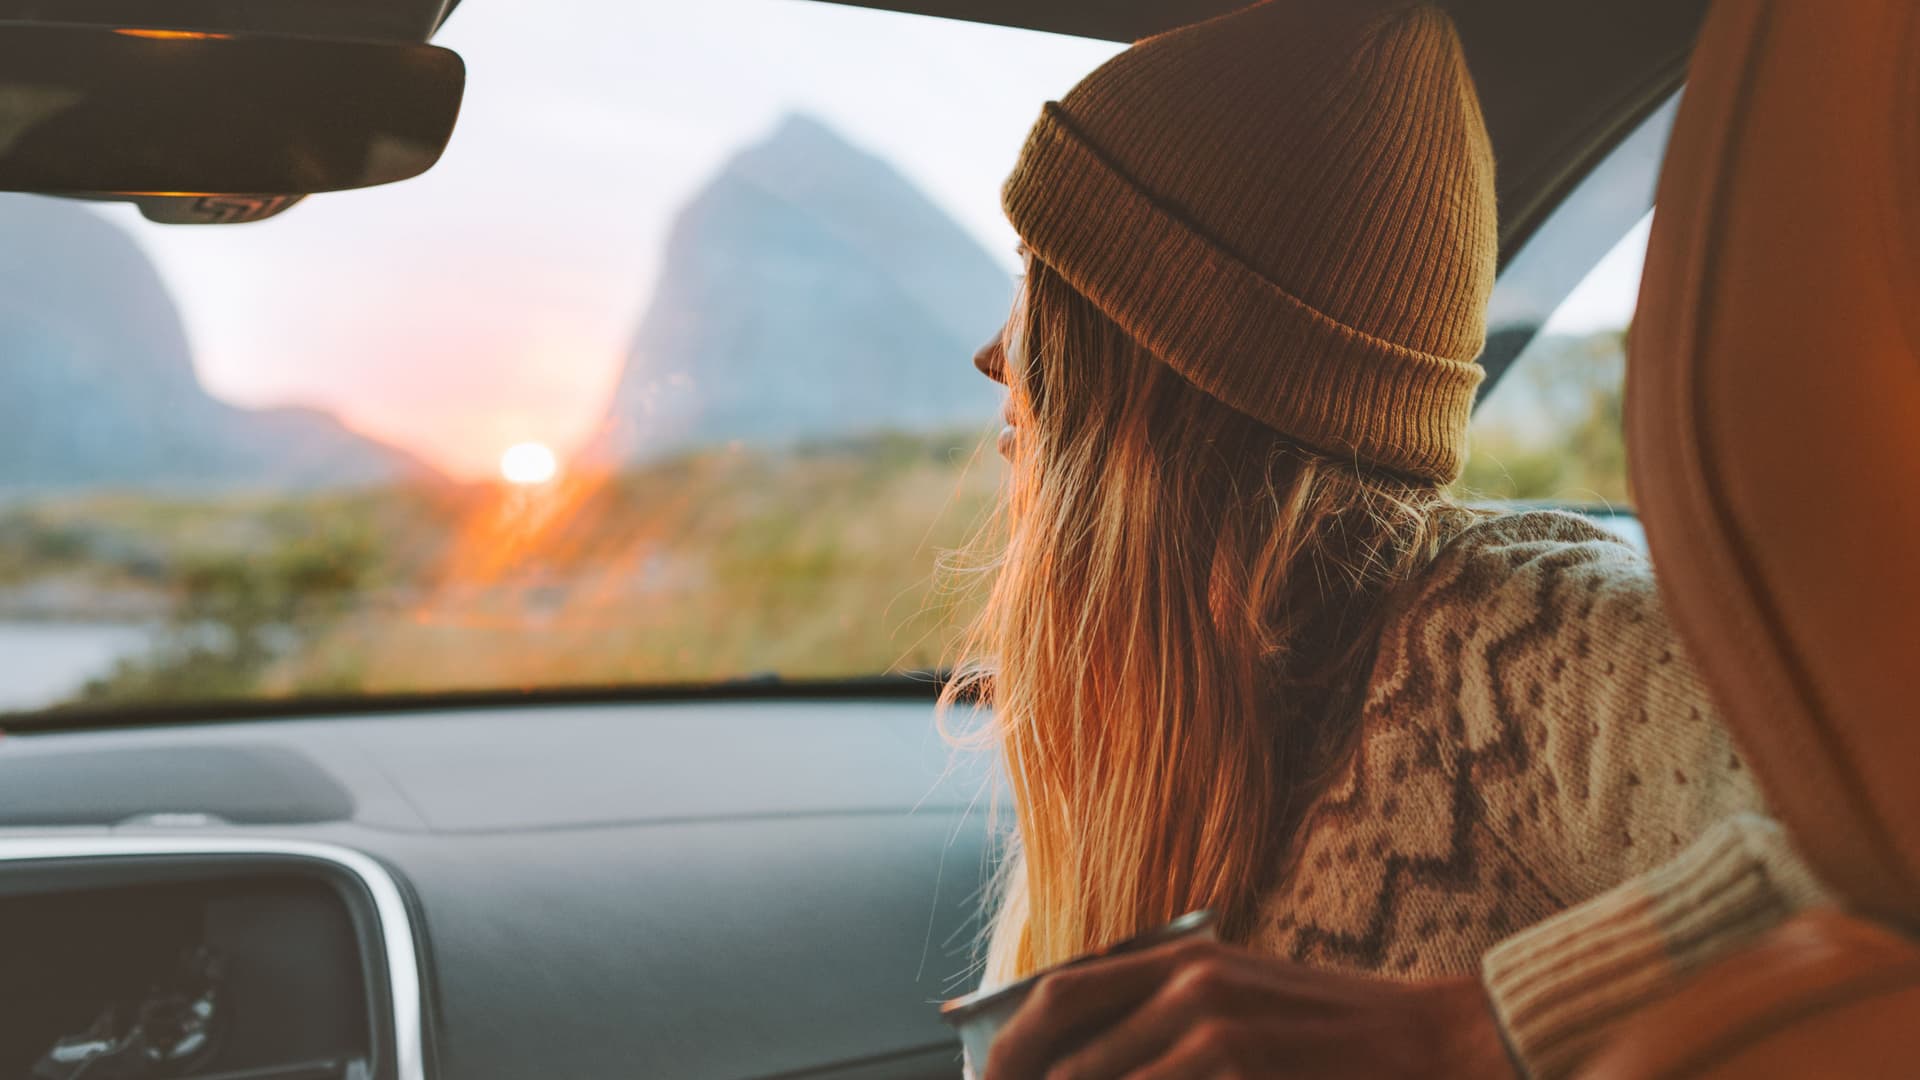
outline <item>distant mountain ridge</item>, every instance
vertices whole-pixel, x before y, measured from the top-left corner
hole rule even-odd
[[[80,204],[34,196],[0,195],[0,496],[105,487],[193,491],[250,488],[281,489],[362,485],[435,475],[429,467],[403,452],[353,432],[324,411],[301,408],[249,410],[210,397],[198,381],[180,314],[153,264],[124,230]]]
[[[693,446],[740,440],[764,445],[887,429],[912,430],[986,422],[1000,403],[998,391],[970,368],[970,355],[1007,316],[1012,280],[979,243],[890,164],[858,148],[818,120],[798,114],[786,117],[769,136],[737,153],[681,212],[672,229],[656,291],[635,336],[626,366],[590,455],[621,463]]]

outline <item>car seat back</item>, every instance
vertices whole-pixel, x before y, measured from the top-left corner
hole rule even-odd
[[[1627,418],[1633,484],[1670,613],[1796,845],[1847,907],[1807,912],[1710,968],[1667,1000],[1623,1022],[1585,1072],[1592,1077],[1906,1077],[1920,1072],[1920,785],[1920,367],[1920,4],[1910,0],[1718,0],[1703,30],[1665,164],[1630,353]]]
[[[1910,928],[1920,924],[1920,4],[1910,0],[1720,0],[1703,28],[1661,179],[1632,347],[1626,412],[1633,485],[1670,612],[1778,814],[1820,876],[1862,911]]]

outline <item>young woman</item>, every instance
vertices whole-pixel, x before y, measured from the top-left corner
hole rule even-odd
[[[996,715],[982,735],[1004,755],[1015,819],[987,960],[989,984],[1019,978],[1203,907],[1219,912],[1225,947],[1164,950],[1047,979],[996,1047],[989,1076],[1218,1075],[1271,1060],[1356,1074],[1405,1062],[1430,1075],[1447,1059],[1473,1074],[1508,1060],[1544,1074],[1570,1067],[1612,1016],[1726,940],[1819,895],[1756,811],[1762,804],[1662,613],[1648,569],[1633,551],[1571,514],[1471,512],[1447,494],[1462,465],[1497,246],[1491,150],[1457,37],[1444,13],[1414,0],[1276,0],[1135,45],[1044,111],[1004,192],[1029,265],[1017,311],[976,363],[1008,386],[1009,543],[969,650],[977,661],[948,693],[989,697]]]

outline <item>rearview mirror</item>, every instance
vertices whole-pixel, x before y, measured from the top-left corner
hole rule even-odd
[[[61,194],[220,195],[294,195],[375,186],[418,176],[437,162],[451,134],[464,90],[465,67],[456,53],[430,45],[88,26],[0,23],[0,190]]]

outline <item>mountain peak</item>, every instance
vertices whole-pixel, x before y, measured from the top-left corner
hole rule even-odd
[[[722,169],[715,183],[731,178],[755,184],[778,196],[800,204],[833,204],[850,195],[867,195],[880,188],[911,189],[914,200],[924,201],[924,197],[888,161],[856,145],[850,138],[812,114],[797,111],[786,113],[764,136],[740,148]],[[842,210],[840,215],[852,221],[860,215]]]
[[[844,136],[817,116],[801,110],[784,113],[769,134],[757,145],[791,147],[803,150],[826,148],[852,150],[852,145]]]
[[[421,474],[425,468],[399,452],[350,432],[329,415],[312,410],[246,410],[212,398],[200,385],[179,311],[158,270],[127,230],[78,203],[32,196],[0,195],[0,379],[0,496],[104,486],[192,490],[249,487],[328,486],[368,483]]]
[[[644,317],[603,429],[601,447],[616,459],[643,457],[693,445],[737,440],[762,443],[987,422],[998,404],[998,394],[966,361],[1005,316],[1011,296],[1011,277],[975,240],[891,163],[855,145],[821,120],[798,111],[784,116],[768,134],[738,151],[681,212],[673,226],[658,290]]]

